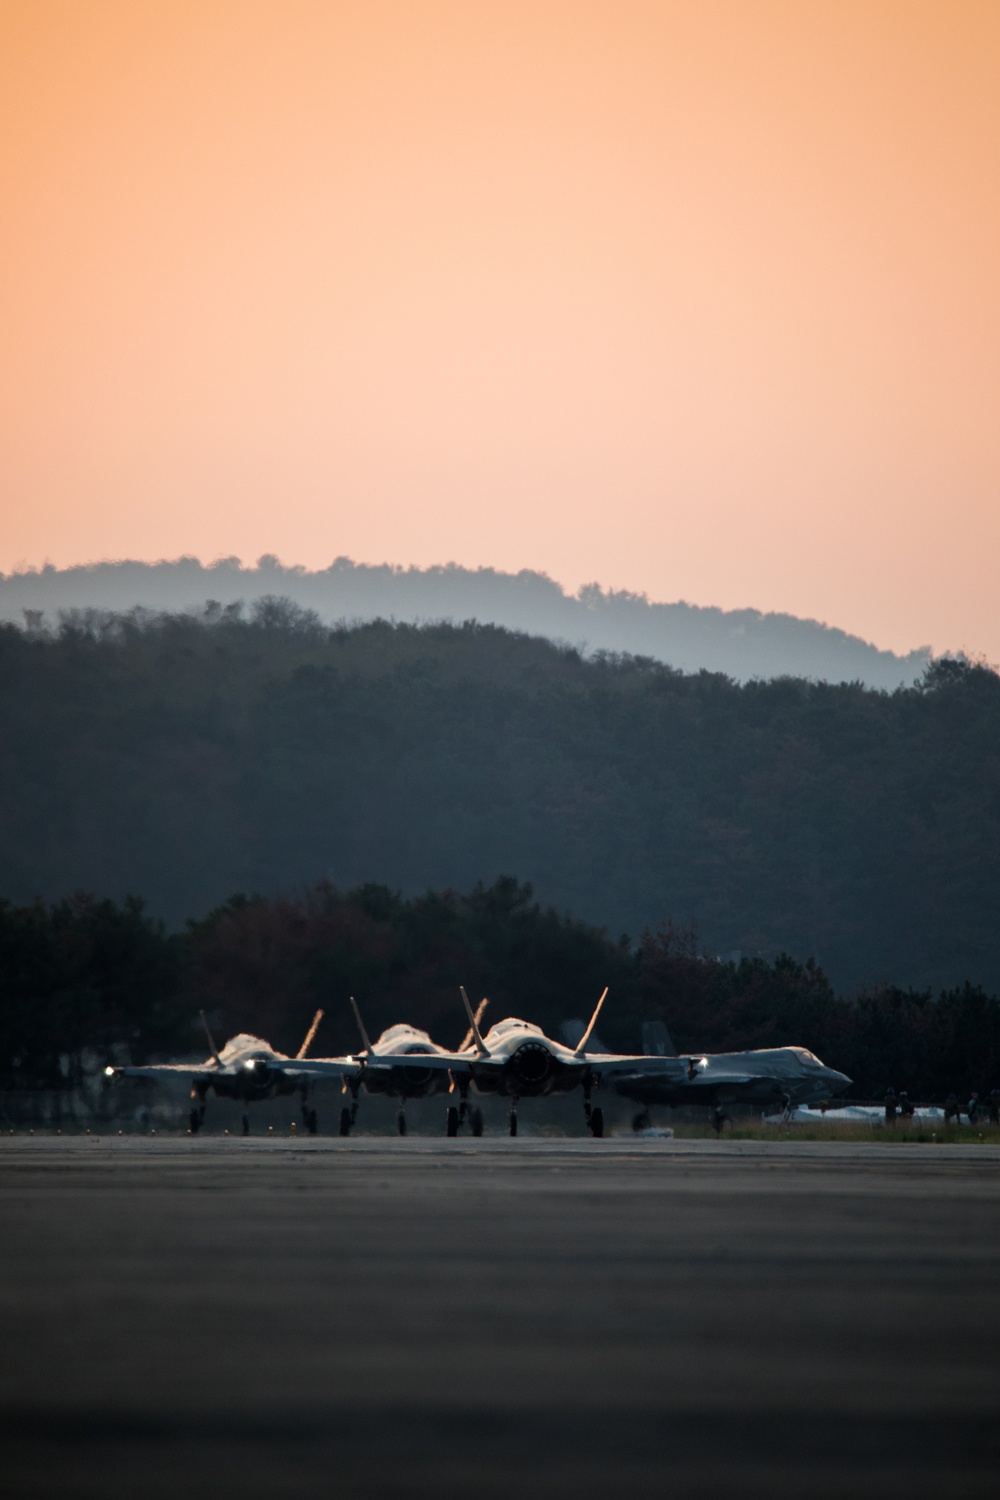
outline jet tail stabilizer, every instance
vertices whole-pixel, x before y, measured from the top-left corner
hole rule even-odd
[[[642,1023],[643,1054],[647,1056],[676,1057],[677,1052],[666,1025],[661,1021],[648,1021]]]
[[[589,1023],[574,1052],[574,1057],[583,1058],[598,1018],[609,988],[606,986],[599,1000]]]
[[[476,1010],[474,1019],[477,1026],[478,1026],[489,1004],[489,1000],[485,997],[480,1003]],[[473,1032],[470,1026],[458,1050],[461,1052],[466,1050],[473,1043]]]
[[[471,1035],[477,1050],[482,1057],[488,1055],[488,1049],[485,1044],[479,1029],[478,1020],[482,1014],[486,1001],[480,1008],[478,1013],[474,1015],[463,985],[459,987],[465,1009],[469,1020]]]
[[[304,1059],[317,1031],[319,1025],[324,1015],[324,1011],[321,1007],[316,1012],[305,1038],[296,1055],[296,1060],[300,1060]]]
[[[373,1054],[372,1045],[367,1033],[358,1007],[353,994],[350,998],[350,1002],[363,1044],[363,1049],[370,1058]]]
[[[210,1030],[204,1010],[199,1011],[200,1017],[208,1042],[210,1054],[217,1066],[222,1066],[220,1057]]]

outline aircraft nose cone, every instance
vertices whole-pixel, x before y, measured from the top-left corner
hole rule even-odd
[[[836,1070],[827,1068],[826,1073],[827,1081],[832,1093],[841,1093],[851,1085],[852,1079],[846,1075]]]

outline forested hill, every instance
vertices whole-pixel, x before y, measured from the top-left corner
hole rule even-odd
[[[0,626],[0,896],[16,902],[86,890],[118,898],[133,891],[175,924],[239,892],[293,892],[321,879],[345,888],[373,880],[405,892],[467,888],[509,872],[532,882],[540,900],[633,937],[666,918],[695,923],[711,952],[816,957],[839,989],[877,982],[945,986],[964,981],[1000,988],[1000,678],[987,669],[948,659],[934,664],[917,687],[892,693],[787,680],[739,685],[717,674],[685,676],[646,659],[596,658],[493,627],[371,625],[331,630],[292,606],[271,600],[246,620],[217,608],[206,618],[77,619],[55,635]]]
[[[192,557],[157,563],[124,562],[0,575],[0,618],[22,625],[25,619],[56,625],[61,611],[85,608],[124,611],[137,607],[174,612],[201,608],[207,598],[225,606],[241,601],[249,606],[265,596],[280,595],[317,612],[328,624],[385,618],[411,623],[476,620],[563,641],[587,649],[645,654],[684,671],[720,670],[740,681],[788,674],[826,681],[858,681],[887,690],[917,680],[928,661],[926,648],[898,657],[842,630],[785,614],[651,602],[643,595],[589,585],[572,597],[546,575],[526,570],[514,575],[486,568],[365,566],[342,557],[326,569],[310,572],[266,556],[249,569],[232,557],[206,567]]]

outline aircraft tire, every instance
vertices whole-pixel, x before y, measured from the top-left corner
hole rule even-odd
[[[599,1107],[595,1107],[592,1111],[590,1121],[590,1126],[592,1134],[594,1138],[603,1138],[604,1134],[604,1123],[603,1110]]]
[[[458,1136],[459,1128],[459,1117],[457,1108],[453,1106],[449,1106],[447,1110],[446,1119],[446,1133],[449,1138],[453,1138]]]
[[[470,1126],[472,1136],[478,1138],[483,1136],[484,1130],[484,1121],[482,1112],[478,1109],[473,1109],[470,1115]]]
[[[201,1126],[202,1121],[200,1111],[196,1107],[191,1109],[189,1116],[189,1128],[192,1135],[197,1134]]]
[[[402,1137],[406,1135],[407,1131],[407,1125],[404,1111],[401,1109],[398,1114],[397,1123],[398,1134]]]
[[[518,1133],[518,1122],[516,1110],[511,1109],[509,1119],[509,1133],[511,1137],[516,1137]]]
[[[343,1107],[340,1116],[339,1133],[341,1137],[346,1137],[350,1135],[351,1125],[351,1110],[347,1107]]]
[[[249,1136],[250,1132],[250,1122],[248,1113],[244,1113],[242,1117],[242,1132],[243,1136]]]
[[[310,1108],[307,1113],[305,1122],[308,1134],[315,1136],[318,1131],[318,1119],[316,1109]]]

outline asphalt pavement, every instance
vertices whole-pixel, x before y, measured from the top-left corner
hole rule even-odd
[[[0,1470],[4,1497],[304,1497],[557,1496],[852,1497],[992,1493],[1000,1476],[1000,1149],[989,1146],[510,1139],[30,1137],[0,1138]]]

